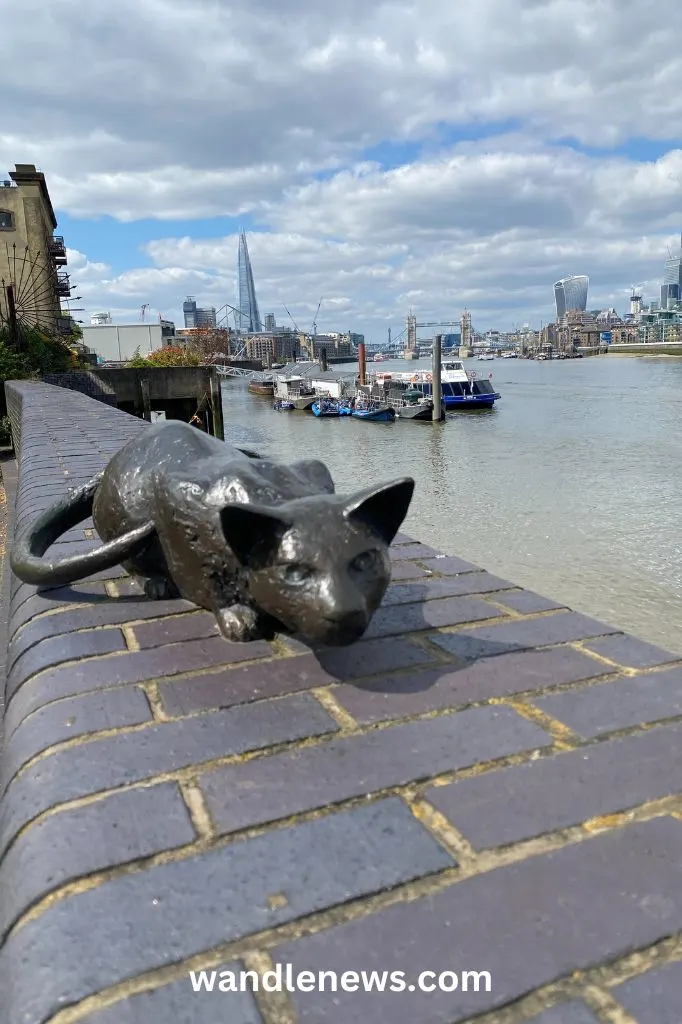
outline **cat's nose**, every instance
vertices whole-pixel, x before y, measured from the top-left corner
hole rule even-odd
[[[326,642],[331,645],[338,646],[349,644],[360,638],[367,627],[367,616],[360,610],[337,616],[325,616],[324,621],[327,628],[327,635]]]

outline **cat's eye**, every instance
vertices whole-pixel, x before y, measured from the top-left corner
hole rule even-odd
[[[288,583],[294,585],[303,584],[312,578],[313,574],[313,570],[309,567],[302,565],[289,565],[283,568],[283,576]]]
[[[380,558],[380,553],[376,550],[370,550],[362,553],[355,557],[350,564],[351,569],[360,572],[364,572],[374,568],[379,564]]]

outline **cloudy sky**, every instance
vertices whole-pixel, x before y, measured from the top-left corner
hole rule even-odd
[[[71,275],[86,312],[109,310],[119,322],[138,320],[141,304],[181,324],[181,301],[191,293],[201,305],[235,304],[237,230],[247,231],[261,309],[287,324],[286,304],[301,329],[309,329],[320,297],[319,329],[359,330],[376,342],[402,330],[410,306],[421,321],[453,321],[468,307],[479,330],[551,319],[554,279],[573,273],[590,274],[590,306],[625,309],[632,284],[655,298],[668,246],[678,249],[682,218],[682,76],[678,0],[478,0],[464,4],[446,0],[346,0],[342,5],[311,0],[59,0],[5,0],[0,56],[0,170],[31,161],[44,170],[70,254]]]

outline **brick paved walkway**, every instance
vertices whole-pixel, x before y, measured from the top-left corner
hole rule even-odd
[[[212,616],[184,602],[149,602],[117,569],[84,583],[42,593],[13,579],[0,823],[1,1024],[218,1024],[453,1024],[474,1019],[481,1024],[680,1024],[682,1014],[682,660],[401,535],[393,548],[394,583],[365,640],[349,649],[315,653],[287,639],[235,646],[218,637]],[[9,396],[22,462],[16,510],[19,525],[98,468],[144,424],[84,397],[42,385],[24,384]],[[278,962],[299,971],[405,971],[405,992],[192,993],[188,970],[265,970]],[[492,991],[408,991],[421,971],[490,971]],[[81,551],[95,543],[86,525],[63,542]]]

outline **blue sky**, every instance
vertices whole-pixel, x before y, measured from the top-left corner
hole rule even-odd
[[[296,0],[285,22],[275,1],[121,0],[116,12],[73,0],[53,19],[48,10],[8,0],[7,55],[0,68],[6,111],[0,133],[0,167],[31,160],[44,170],[71,257],[71,272],[86,313],[107,309],[119,321],[136,320],[142,305],[179,321],[185,294],[216,307],[235,300],[236,234],[247,230],[262,313],[288,305],[298,320],[311,319],[321,294],[320,330],[355,328],[371,337],[402,330],[410,307],[424,320],[457,319],[466,307],[480,329],[551,319],[554,280],[573,272],[590,275],[590,306],[625,308],[632,283],[654,299],[668,245],[676,246],[682,224],[682,67],[676,34],[658,29],[679,19],[674,0],[659,0],[655,13],[630,0],[580,0],[583,17],[576,17],[576,0],[488,0],[482,5],[454,5],[448,0],[398,0],[389,6],[356,1],[324,10],[312,0]],[[47,52],[63,54],[57,84],[49,61],[22,75],[21,54],[27,37]]]

